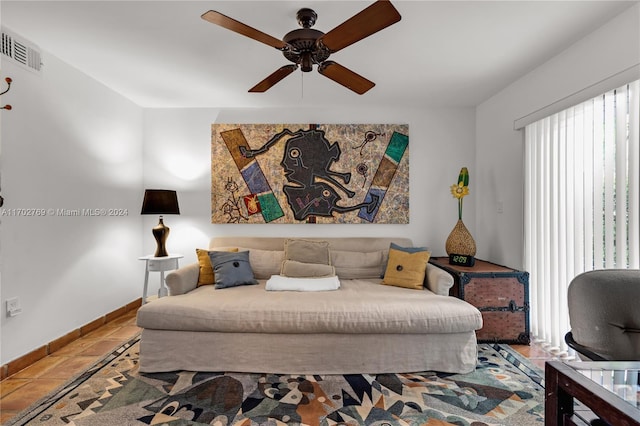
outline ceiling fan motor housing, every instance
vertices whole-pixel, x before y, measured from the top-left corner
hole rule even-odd
[[[316,23],[317,15],[312,9],[304,8],[297,11],[297,18],[298,22],[302,28],[291,31],[283,37],[283,41],[293,48],[284,50],[283,54],[287,60],[300,65],[303,72],[307,72],[312,71],[312,65],[324,62],[330,56],[330,51],[316,41],[325,34],[321,31],[310,28]]]

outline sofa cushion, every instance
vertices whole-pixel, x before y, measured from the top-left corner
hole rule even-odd
[[[390,249],[388,262],[382,284],[422,290],[427,266],[430,256],[430,252],[426,251],[419,251],[412,253],[405,251],[394,249]]]
[[[463,300],[453,297],[436,295],[427,290],[419,291],[392,286],[380,285],[380,279],[365,280],[341,280],[340,290],[321,292],[279,292],[265,291],[265,281],[261,279],[259,285],[237,287],[219,290],[211,286],[203,286],[183,295],[160,298],[141,307],[138,311],[138,327],[166,330],[265,333],[396,333],[410,334],[431,333],[458,333],[479,329],[482,325],[482,317],[477,309]]]
[[[209,255],[209,250],[200,249],[196,249],[196,251],[199,267],[199,272],[197,286],[206,285],[214,285],[214,274],[211,263]],[[237,252],[238,248],[230,248],[216,248],[217,251]]]
[[[306,278],[336,276],[336,271],[334,267],[330,265],[300,262],[292,260],[284,260],[282,264],[280,275],[287,277],[300,278]]]
[[[331,264],[331,260],[329,252],[329,245],[328,241],[300,239],[287,239],[284,244],[285,260],[292,260],[305,263],[312,263],[329,265]]]
[[[337,276],[344,279],[369,278],[379,278],[383,276],[384,272],[384,265],[386,264],[388,256],[388,250],[382,250],[367,252],[335,250],[330,250],[331,260],[331,264],[335,267]]]
[[[249,252],[239,252],[235,253],[223,252],[218,252],[214,251],[209,254],[214,273],[215,285],[215,289],[220,289],[245,285],[258,284],[254,276],[249,260]]]
[[[284,259],[284,251],[252,249],[244,248],[239,248],[240,251],[249,251],[249,260],[256,279],[267,279],[274,275],[280,274],[281,266]]]

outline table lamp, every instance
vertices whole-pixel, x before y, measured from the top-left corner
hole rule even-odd
[[[170,231],[169,227],[165,226],[162,215],[167,214],[180,214],[176,191],[170,190],[146,189],[145,192],[142,207],[141,214],[160,214],[158,225],[154,227],[152,231],[157,244],[156,251],[154,257],[164,257],[168,256],[165,245]]]

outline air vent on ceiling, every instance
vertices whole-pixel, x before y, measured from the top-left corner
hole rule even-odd
[[[2,55],[9,58],[29,70],[40,74],[42,67],[40,49],[32,43],[2,27],[0,47]]]

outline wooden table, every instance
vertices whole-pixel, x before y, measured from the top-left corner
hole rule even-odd
[[[603,362],[574,362],[548,361],[545,368],[545,425],[585,425],[640,426],[640,388],[638,387],[640,371],[640,362],[607,361]]]

